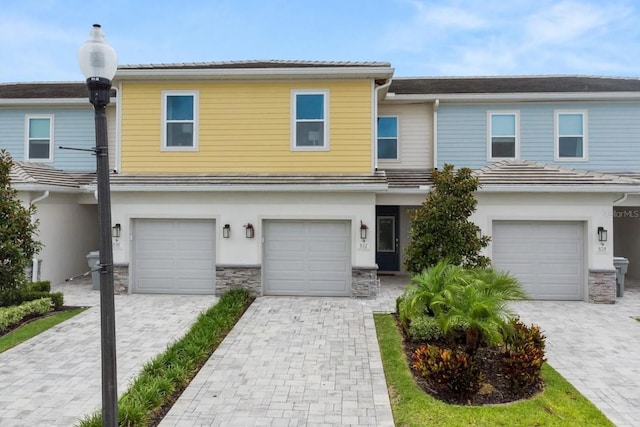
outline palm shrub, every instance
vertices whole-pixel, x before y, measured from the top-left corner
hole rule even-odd
[[[465,332],[465,344],[468,350],[473,352],[483,343],[490,345],[501,344],[513,329],[514,313],[508,308],[507,301],[525,299],[526,295],[516,278],[510,274],[492,269],[484,269],[480,268],[466,269],[441,260],[435,265],[412,278],[412,285],[406,290],[398,304],[400,321],[406,329],[412,318],[425,315],[433,317],[445,336],[453,337],[461,330]]]

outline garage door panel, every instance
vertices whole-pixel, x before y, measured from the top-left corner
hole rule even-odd
[[[134,222],[133,286],[132,291],[140,293],[213,294],[215,290],[215,222],[211,220],[169,219],[141,219]]]
[[[265,235],[263,275],[264,292],[268,295],[320,295],[345,296],[350,294],[351,269],[350,260],[351,251],[350,234],[350,223],[346,221],[318,221],[303,220],[299,221],[265,221]]]
[[[493,231],[492,260],[495,267],[509,271],[519,279],[527,293],[535,299],[566,300],[582,300],[584,285],[584,226],[582,222],[559,221],[493,221]]]

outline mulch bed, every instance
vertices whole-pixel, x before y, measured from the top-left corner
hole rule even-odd
[[[480,370],[483,375],[483,383],[480,391],[469,400],[461,401],[455,396],[451,396],[440,393],[415,369],[411,365],[412,356],[417,348],[427,343],[415,343],[410,340],[396,318],[396,326],[401,334],[404,353],[410,367],[415,382],[426,392],[437,399],[450,404],[468,405],[472,406],[508,403],[528,399],[542,392],[545,386],[542,379],[536,384],[517,393],[512,390],[509,383],[502,374],[501,367],[502,352],[500,348],[493,348],[483,347],[479,349],[474,357],[479,361]],[[444,347],[449,344],[443,342],[437,342],[436,344]]]

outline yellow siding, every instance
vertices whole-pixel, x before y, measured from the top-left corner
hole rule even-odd
[[[121,132],[122,173],[371,173],[371,81],[260,82],[166,82],[123,82],[121,98],[122,114]],[[291,89],[320,89],[329,91],[329,151],[291,151]],[[162,115],[161,108],[163,90],[197,90],[199,94],[199,151],[186,152],[161,150]]]

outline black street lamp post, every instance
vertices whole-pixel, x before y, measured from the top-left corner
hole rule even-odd
[[[90,34],[91,38],[80,47],[79,54],[79,65],[86,78],[89,94],[89,101],[94,106],[95,116],[97,171],[97,183],[99,226],[100,311],[101,321],[102,399],[103,427],[114,427],[118,426],[117,397],[117,386],[114,288],[110,188],[106,107],[110,101],[111,82],[117,69],[117,57],[113,48],[105,42],[101,25],[95,24]]]

